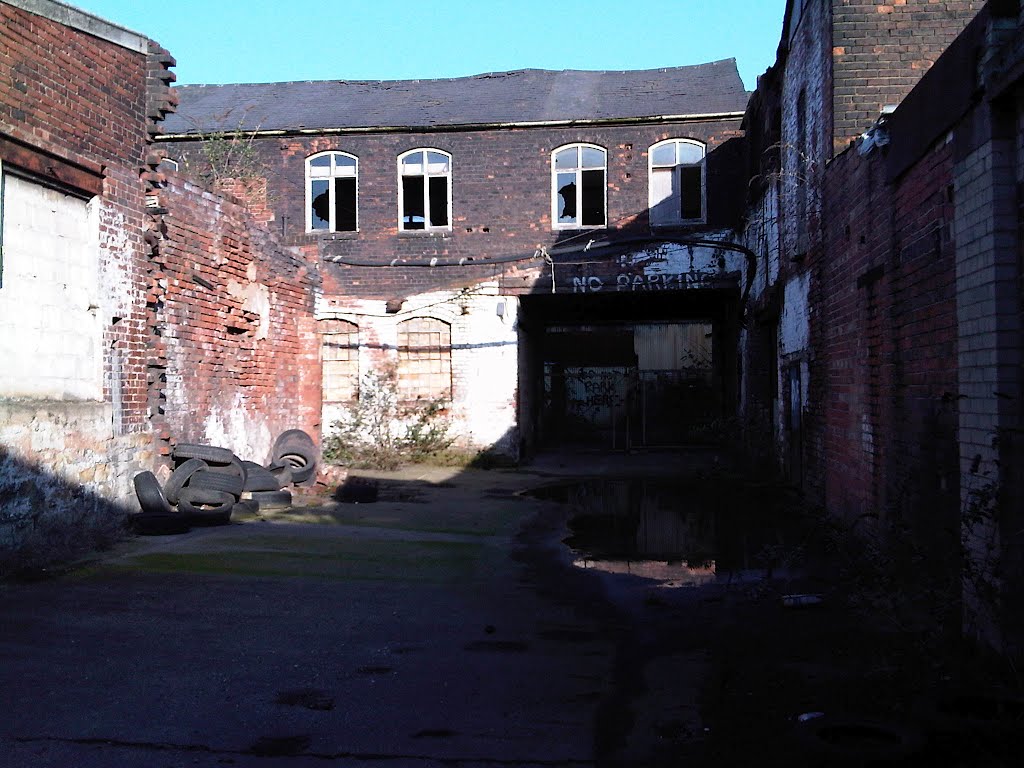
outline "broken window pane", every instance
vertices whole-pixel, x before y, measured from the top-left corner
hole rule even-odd
[[[653,146],[649,150],[651,162],[649,182],[649,211],[651,224],[662,226],[671,226],[703,220],[705,216],[704,205],[704,174],[705,146],[698,141],[686,139],[670,139]]]
[[[329,181],[316,179],[310,182],[311,210],[311,230],[328,230],[330,225]]]
[[[308,231],[355,231],[357,212],[356,183],[358,172],[358,159],[341,152],[327,152],[306,159],[307,183]]]
[[[450,187],[451,157],[442,150],[413,150],[399,159],[399,166],[402,176],[402,218],[400,224],[401,230],[421,230],[433,228],[449,228],[451,223],[450,206]]]
[[[420,230],[425,228],[424,187],[424,176],[402,176],[403,200],[403,215],[402,228],[408,230]]]
[[[599,226],[605,223],[604,197],[605,187],[605,171],[601,170],[585,170],[581,172],[582,178],[582,192],[581,196],[582,216],[582,225],[587,226]]]
[[[428,189],[429,195],[430,225],[441,227],[448,225],[448,177],[441,176],[439,177],[429,177]]]
[[[680,196],[681,202],[680,215],[683,220],[701,219],[703,215],[702,204],[702,171],[701,166],[680,166]]]
[[[575,180],[575,173],[558,173],[557,178],[557,190],[559,198],[558,205],[558,222],[563,223],[576,223],[577,211],[576,212],[577,187]]]
[[[357,227],[356,200],[356,177],[350,177],[335,178],[335,231],[356,231]]]

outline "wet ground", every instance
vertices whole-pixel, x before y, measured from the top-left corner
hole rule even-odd
[[[992,690],[935,652],[928,624],[894,626],[891,613],[858,611],[789,493],[723,473],[712,455],[647,454],[637,456],[548,458],[523,471],[485,471],[415,467],[351,483],[345,503],[313,498],[308,506],[223,527],[126,541],[111,553],[48,581],[0,585],[0,688],[8,705],[0,726],[0,766],[368,766],[807,765],[1006,765],[1024,713],[1006,687]]]

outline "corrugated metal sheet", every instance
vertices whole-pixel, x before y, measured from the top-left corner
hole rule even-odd
[[[634,329],[634,347],[638,360],[638,368],[642,371],[659,371],[693,369],[710,369],[712,365],[712,325],[707,323],[679,323],[675,324],[655,324],[637,325]]]

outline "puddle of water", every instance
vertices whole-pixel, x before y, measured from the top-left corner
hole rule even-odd
[[[738,582],[761,580],[767,576],[788,578],[794,575],[781,560],[791,549],[787,544],[792,526],[761,490],[707,481],[685,483],[660,480],[598,478],[547,486],[531,491],[529,495],[570,505],[573,511],[569,522],[570,536],[563,541],[572,550],[576,567],[637,576],[658,581],[664,586],[695,586],[723,581]]]

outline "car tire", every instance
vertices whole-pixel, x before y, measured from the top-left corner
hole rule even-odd
[[[257,469],[253,468],[249,469],[243,491],[278,491],[283,486],[278,477],[262,467]]]
[[[176,460],[183,460],[191,458],[199,458],[211,464],[217,464],[226,465],[238,460],[230,449],[205,445],[184,443],[176,445],[173,450],[173,455]]]
[[[143,514],[158,515],[173,515],[174,511],[165,496],[155,475],[151,472],[146,471],[136,475],[133,480],[136,493]]]
[[[193,489],[188,487],[183,489],[179,498],[179,510],[194,526],[207,526],[227,524],[230,520],[232,510],[236,502],[235,498],[227,492],[208,489]]]
[[[233,496],[236,500],[240,497],[244,487],[244,480],[236,474],[231,474],[213,469],[206,469],[195,472],[190,478],[186,489],[202,489],[225,492]]]
[[[199,471],[207,469],[209,465],[203,459],[191,458],[185,461],[174,470],[168,480],[164,485],[164,495],[170,504],[177,504],[179,494],[182,489],[189,481],[191,477]]]

